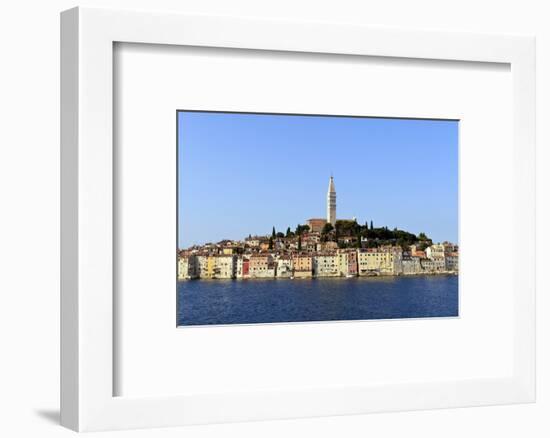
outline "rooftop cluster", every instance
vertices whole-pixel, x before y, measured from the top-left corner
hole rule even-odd
[[[372,222],[361,225],[355,220],[337,220],[334,225],[324,219],[309,219],[306,224],[298,224],[293,231],[289,227],[285,232],[277,232],[274,226],[270,235],[250,236],[242,240],[225,240],[215,243],[207,243],[180,250],[178,256],[178,278],[182,280],[199,278],[210,279],[285,278],[339,277],[347,278],[358,276],[458,273],[458,246],[448,242],[435,244],[423,232],[418,235],[401,230],[384,227],[375,228]]]

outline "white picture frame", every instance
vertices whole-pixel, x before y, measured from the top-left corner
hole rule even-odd
[[[535,398],[535,43],[534,37],[391,29],[309,22],[294,22],[81,8],[76,8],[61,13],[61,391],[61,424],[77,431],[170,426],[193,424],[367,413],[374,412],[533,402]],[[511,377],[435,382],[386,384],[368,387],[320,388],[293,390],[221,393],[158,397],[136,397],[114,396],[114,373],[113,247],[113,49],[116,42],[337,54],[451,61],[506,63],[511,67],[513,95],[514,192],[509,195],[515,211],[515,227],[510,236],[510,255],[514,260],[514,365]]]

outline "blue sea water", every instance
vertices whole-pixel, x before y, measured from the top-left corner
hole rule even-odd
[[[341,279],[308,279],[292,280],[288,279],[218,280],[194,280],[177,282],[177,324],[182,326],[195,325],[235,324],[380,319],[403,318],[444,317],[458,316],[458,277],[453,275],[439,275],[437,276],[379,277]]]

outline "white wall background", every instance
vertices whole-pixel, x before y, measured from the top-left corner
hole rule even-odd
[[[0,11],[0,40],[2,59],[0,70],[0,414],[0,435],[12,437],[27,436],[55,437],[70,436],[71,432],[57,425],[59,397],[59,84],[59,12],[79,3],[63,0],[23,0],[4,3]],[[204,437],[230,436],[241,437],[319,436],[434,437],[496,436],[505,437],[545,437],[550,435],[550,319],[546,315],[550,300],[547,295],[550,282],[545,270],[550,260],[546,249],[550,247],[549,218],[550,154],[548,147],[550,135],[550,14],[543,0],[461,0],[396,0],[392,1],[350,0],[329,1],[315,0],[279,0],[275,1],[227,0],[92,0],[80,2],[84,6],[171,10],[194,13],[322,20],[388,26],[492,32],[537,34],[538,236],[538,400],[537,404],[299,420],[137,431],[118,432],[116,436],[169,437],[175,436]],[[105,432],[102,437],[115,436]]]

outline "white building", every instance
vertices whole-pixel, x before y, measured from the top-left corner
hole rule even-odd
[[[197,255],[196,258],[195,273],[198,278],[206,278],[206,276],[208,269],[208,260],[209,256],[204,254],[200,254],[202,255]]]
[[[445,249],[444,245],[440,244],[434,244],[426,248],[425,253],[426,251],[426,256],[430,259],[439,258],[443,258],[445,255]]]
[[[339,276],[339,264],[338,255],[334,253],[321,253],[313,256],[313,275],[316,277],[334,277]]]
[[[214,269],[213,278],[220,279],[230,279],[235,278],[236,260],[236,256],[232,255],[215,255],[214,258]]]
[[[445,257],[446,270],[452,272],[458,272],[459,270],[459,256],[457,252],[450,252],[452,253],[447,253]]]
[[[236,262],[235,274],[235,278],[240,279],[244,278],[243,277],[243,260],[244,260],[243,256],[237,256]]]
[[[277,258],[276,263],[276,276],[279,278],[289,278],[293,276],[293,267],[292,258],[287,255],[282,255]]]
[[[192,255],[182,255],[178,257],[178,280],[184,280],[196,278],[197,274],[196,273],[196,256]]]
[[[445,257],[434,257],[431,259],[421,259],[420,263],[424,272],[429,273],[436,273],[445,271]]]

